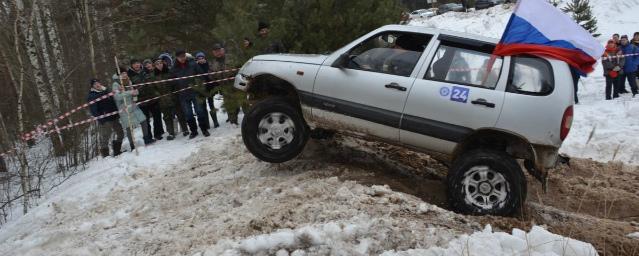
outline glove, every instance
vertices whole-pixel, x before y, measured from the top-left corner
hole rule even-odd
[[[613,71],[617,71],[617,72],[621,70],[622,69],[618,66],[615,66],[613,69]]]

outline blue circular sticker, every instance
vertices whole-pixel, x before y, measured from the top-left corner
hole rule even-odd
[[[447,87],[441,87],[439,92],[441,96],[445,97],[450,95],[450,89]]]

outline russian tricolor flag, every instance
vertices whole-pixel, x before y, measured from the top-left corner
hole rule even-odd
[[[584,29],[567,15],[551,5],[545,0],[519,0],[511,17],[500,42],[495,49],[493,54],[501,56],[507,56],[521,54],[528,54],[558,59],[563,61],[585,74],[592,72],[597,60],[602,56],[604,49],[589,32]]]

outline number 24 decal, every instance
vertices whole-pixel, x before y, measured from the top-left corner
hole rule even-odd
[[[464,103],[468,103],[467,102],[469,95],[469,90],[470,89],[461,87],[453,86],[452,89],[450,99],[452,101]]]

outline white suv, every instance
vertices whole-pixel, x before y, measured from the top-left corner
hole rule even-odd
[[[236,77],[235,87],[247,91],[252,104],[242,123],[243,140],[248,150],[258,158],[266,162],[279,163],[293,159],[302,151],[312,131],[332,131],[372,140],[377,140],[444,157],[450,168],[447,180],[448,196],[451,207],[460,213],[506,215],[514,214],[526,200],[526,180],[518,159],[522,162],[531,175],[544,182],[548,168],[554,167],[558,159],[558,150],[570,130],[573,112],[573,82],[569,67],[565,62],[531,56],[499,57],[490,55],[498,40],[467,34],[412,26],[388,25],[371,32],[329,55],[264,55],[255,57],[244,65]]]

